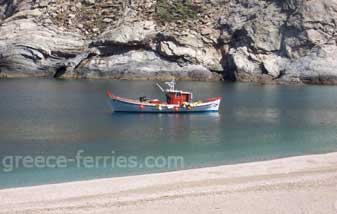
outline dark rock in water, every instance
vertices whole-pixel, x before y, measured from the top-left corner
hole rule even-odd
[[[267,0],[236,1],[232,0],[196,1],[179,3],[182,11],[172,11],[171,16],[166,16],[158,2],[153,0],[126,1],[122,0],[102,0],[88,1],[76,0],[12,1],[2,0],[0,4],[0,69],[2,77],[40,76],[70,78],[107,78],[130,79],[169,79],[173,77],[180,79],[216,80],[224,78],[237,81],[269,83],[298,83],[333,84],[337,83],[336,47],[337,33],[337,0],[315,0],[311,1],[295,0]]]

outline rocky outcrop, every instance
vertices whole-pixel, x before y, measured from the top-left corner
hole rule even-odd
[[[288,64],[287,71],[287,75],[291,78],[299,78],[301,82],[307,83],[324,84],[337,84],[336,71],[337,73],[337,47],[332,45],[325,45],[312,49],[312,51],[304,57],[302,57]],[[301,71],[300,73],[297,71]]]
[[[337,84],[337,45],[337,0],[214,0],[210,1],[194,0],[189,1],[167,0],[136,0],[132,1],[114,0],[28,0],[18,1],[0,0],[0,76],[5,77],[38,76],[73,78],[159,79],[186,79],[209,80],[227,79],[246,82],[277,83],[298,83]]]
[[[80,67],[80,73],[70,74],[72,75],[90,78],[107,78],[112,76],[117,79],[161,79],[165,80],[174,78],[179,80],[182,79],[205,80],[211,80],[216,78],[220,78],[201,65],[194,65],[190,64],[181,66],[174,62],[171,62],[163,59],[152,51],[134,50],[119,54],[118,54],[107,57],[96,56],[89,60]]]
[[[62,67],[64,67],[66,62],[70,62],[71,58],[75,58],[85,50],[86,42],[81,35],[74,33],[64,31],[53,26],[41,26],[34,21],[34,12],[30,11],[25,11],[25,18],[16,19],[17,16],[23,16],[23,12],[18,13],[14,16],[3,22],[1,26],[0,43],[0,69],[2,74],[11,77],[34,76],[50,76],[54,75],[56,71]]]
[[[309,1],[299,0],[289,0],[287,1],[250,1],[248,4],[245,0],[240,4],[233,4],[228,15],[221,18],[220,23],[222,31],[222,39],[228,50],[225,55],[228,71],[234,73],[235,78],[240,81],[279,82],[297,82],[329,84],[337,81],[337,68],[331,59],[337,57],[335,52],[337,36],[336,32],[337,14],[337,1],[321,0],[313,0]]]

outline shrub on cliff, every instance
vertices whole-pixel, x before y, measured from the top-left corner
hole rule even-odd
[[[160,21],[164,23],[167,22],[174,22],[180,20],[185,21],[189,19],[196,19],[197,17],[198,11],[200,10],[199,6],[193,4],[191,0],[157,0],[156,7],[156,18]]]

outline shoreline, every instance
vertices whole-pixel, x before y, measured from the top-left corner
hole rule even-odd
[[[127,81],[171,81],[173,78],[177,81],[184,81],[207,82],[211,82],[234,83],[242,83],[260,85],[274,85],[295,86],[312,85],[317,86],[315,85],[322,86],[333,86],[337,85],[337,81],[325,82],[314,82],[306,81],[308,82],[297,80],[296,81],[292,80],[290,81],[273,79],[273,80],[264,79],[260,79],[256,81],[247,81],[245,80],[241,81],[228,79],[224,77],[220,77],[220,73],[211,78],[195,78],[187,77],[167,76],[163,76],[141,77],[137,76],[131,77],[133,76],[127,77],[101,76],[92,76],[88,77],[76,76],[71,76],[53,77],[53,75],[27,75],[23,74],[17,75],[12,75],[4,74],[0,73],[0,80],[13,80],[36,79],[59,80],[89,80],[93,81],[98,80],[104,80]]]
[[[1,77],[0,75],[0,81],[3,80],[16,80],[35,79],[39,80],[37,79],[43,80],[41,79],[52,80],[57,80],[55,81],[62,80],[80,80],[78,81],[84,80],[97,81],[104,80],[125,81],[170,81],[173,79],[171,78],[155,78],[157,77],[151,78],[120,78],[108,77],[96,78],[92,77],[88,78],[88,77],[83,78],[79,77],[67,77],[57,78],[45,76],[31,76],[17,77],[19,76],[11,77]],[[226,80],[222,79],[203,79],[183,78],[175,78],[177,77],[173,78],[177,81],[185,81],[206,82],[227,82],[231,83],[231,82],[235,83],[235,81]],[[273,85],[277,84],[279,83],[275,83],[271,82],[266,84]],[[295,84],[289,83],[289,85],[297,85]],[[255,84],[262,84],[257,82],[256,82]],[[304,85],[299,83],[298,85]],[[255,82],[250,82],[253,83]],[[286,85],[288,84],[283,84]]]
[[[217,77],[208,79],[198,78],[182,78],[174,76],[166,77],[160,77],[156,76],[150,77],[126,77],[124,78],[116,77],[62,77],[56,78],[52,76],[46,76],[42,75],[40,76],[22,75],[6,76],[0,74],[0,80],[16,80],[35,79],[58,80],[84,80],[97,81],[103,80],[126,81],[170,81],[173,79],[177,80],[175,81],[209,82],[234,83],[240,83],[260,85],[274,85],[297,86],[310,85],[329,86],[333,86],[337,84],[328,84],[306,83],[299,81],[280,81],[276,80],[270,81],[240,81],[232,80],[221,77]]]
[[[320,205],[331,207],[323,213],[335,213],[334,204],[337,199],[337,153],[327,153],[329,154],[292,157],[268,161],[239,164],[161,173],[112,178],[28,187],[23,187],[0,190],[0,198],[2,202],[0,206],[0,213],[58,213],[63,212],[86,213],[104,213],[118,210],[118,213],[136,213],[131,211],[141,210],[146,213],[155,213],[156,208],[175,205],[175,209],[182,208],[187,205],[186,210],[184,207],[183,213],[188,213],[216,206],[220,209],[211,209],[209,213],[223,213],[221,209],[225,204],[231,210],[239,209],[241,205],[235,198],[260,197],[257,201],[262,199],[270,202],[269,206],[285,203],[290,204],[288,213],[300,213],[299,211],[307,213],[314,213],[321,210]],[[250,203],[245,205],[239,213],[246,213],[255,206],[259,213],[268,213],[263,204]],[[316,200],[317,205],[310,210],[306,210],[306,203],[296,206],[298,200],[307,201]],[[214,204],[210,203],[209,199],[214,200]],[[225,200],[224,204],[218,202]],[[276,201],[274,197],[280,197]],[[311,194],[313,190],[316,194]],[[293,201],[288,199],[293,197]]]
[[[213,72],[211,77],[197,77],[181,76],[181,77],[174,75],[162,75],[144,76],[144,77],[137,75],[130,75],[122,76],[118,75],[114,76],[91,76],[69,75],[65,75],[58,77],[54,77],[54,75],[52,74],[48,74],[34,75],[22,73],[23,74],[6,74],[0,73],[0,80],[3,79],[44,79],[67,80],[129,80],[133,80],[137,81],[138,80],[142,80],[147,81],[145,80],[162,81],[170,81],[173,77],[175,80],[182,81],[192,81],[215,82],[230,82],[230,80],[224,79],[224,78],[221,74]]]

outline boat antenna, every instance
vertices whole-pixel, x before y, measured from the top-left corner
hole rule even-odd
[[[160,85],[159,83],[156,83],[157,87],[163,92],[164,92],[164,90]]]
[[[175,90],[175,81],[173,78],[173,80],[169,82],[166,82],[164,83],[170,87],[170,90]]]

